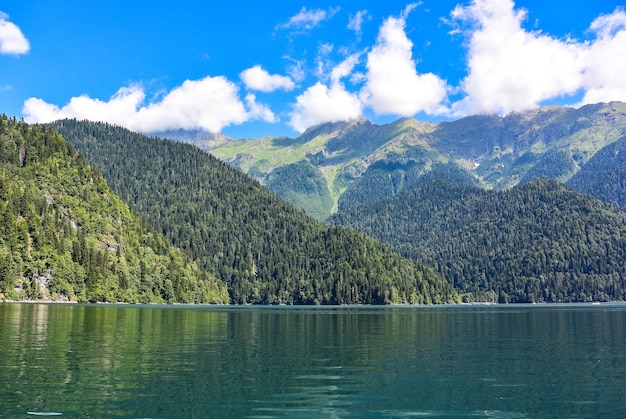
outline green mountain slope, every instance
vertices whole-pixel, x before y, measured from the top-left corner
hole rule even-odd
[[[451,183],[474,185],[479,185],[478,179],[470,173],[453,163],[437,163],[430,165],[429,169],[425,171],[424,166],[414,161],[410,160],[405,163],[386,161],[379,161],[370,166],[366,172],[349,188],[339,198],[338,207],[339,211],[363,204],[377,202],[409,191],[425,183],[435,180],[444,180]]]
[[[0,121],[0,299],[33,299],[93,301],[226,303],[229,297],[223,283],[203,272],[178,249],[174,248],[160,235],[150,228],[117,197],[111,191],[96,169],[86,164],[83,156],[50,129],[26,124],[2,115]]]
[[[71,143],[84,153],[89,162],[98,166],[112,189],[142,214],[150,224],[197,261],[201,267],[217,274],[228,285],[231,301],[237,303],[333,304],[340,303],[423,303],[456,301],[457,295],[451,287],[430,269],[401,257],[367,236],[337,228],[324,226],[282,200],[244,174],[195,147],[186,144],[150,138],[111,125],[67,120],[51,124]]]
[[[265,186],[297,207],[304,209],[307,213],[319,219],[327,217],[327,208],[332,207],[333,201],[324,176],[310,163],[306,161],[300,161],[300,162],[287,165],[278,168],[269,174],[265,181]],[[298,182],[292,180],[297,178]]]
[[[435,124],[406,119],[379,126],[363,119],[347,122],[329,123],[311,128],[297,138],[264,138],[257,140],[216,139],[197,143],[216,156],[249,174],[292,203],[308,210],[318,218],[331,214],[338,209],[382,199],[399,194],[416,184],[418,178],[440,164],[451,165],[484,188],[503,190],[539,177],[547,177],[566,182],[600,149],[622,137],[626,130],[626,104],[618,102],[590,105],[578,109],[557,107],[548,107],[521,113],[513,113],[504,117],[483,115],[466,117],[457,121]],[[311,171],[315,179],[324,180],[332,201],[318,191],[323,189],[321,182],[308,196],[300,191]],[[311,168],[297,176],[283,167],[308,162]],[[193,141],[181,133],[176,134],[178,140]]]
[[[330,218],[333,223],[363,232],[382,241],[403,254],[433,266],[469,300],[474,299],[504,302],[556,302],[625,300],[626,293],[626,213],[594,198],[570,190],[555,181],[541,179],[500,192],[490,191],[475,187],[436,181],[424,184],[413,191],[381,202],[348,209]]]
[[[617,141],[604,147],[599,151],[569,180],[568,185],[573,189],[593,196],[606,202],[614,203],[624,210],[626,210],[626,137],[622,137]]]

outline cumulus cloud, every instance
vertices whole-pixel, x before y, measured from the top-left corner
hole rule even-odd
[[[260,119],[274,123],[275,117],[266,105],[257,104],[253,94],[245,98],[250,110],[247,110],[239,98],[237,86],[223,77],[206,77],[200,80],[187,80],[180,86],[173,89],[158,102],[144,104],[145,94],[143,88],[138,85],[122,88],[107,101],[91,98],[85,95],[72,98],[67,105],[60,107],[46,102],[38,98],[30,98],[24,102],[23,112],[26,121],[32,123],[43,123],[65,118],[73,118],[107,122],[123,126],[129,129],[147,133],[172,129],[202,129],[215,133],[220,132],[225,126],[242,123],[252,119]]]
[[[327,10],[322,9],[308,10],[303,6],[299,13],[293,16],[285,23],[276,26],[276,29],[289,29],[297,33],[307,33],[316,27],[322,22],[331,18],[339,11],[339,8],[330,8]]]
[[[18,26],[8,20],[10,16],[0,11],[0,54],[10,54],[19,55],[28,53],[30,49],[30,44]]]
[[[612,14],[600,16],[591,23],[590,30],[596,34],[596,40],[588,46],[585,56],[585,62],[583,80],[585,93],[581,104],[604,102],[615,100],[626,101],[626,80],[623,70],[626,66],[626,12],[618,7]]]
[[[412,116],[421,111],[431,114],[438,114],[444,112],[445,108],[442,104],[447,98],[447,89],[446,82],[433,73],[419,74],[416,69],[416,65],[412,58],[412,42],[405,33],[406,19],[408,15],[417,5],[411,3],[399,17],[390,17],[386,19],[380,29],[377,39],[376,44],[368,54],[367,61],[367,81],[361,92],[361,99],[378,114],[393,114],[403,116]]]
[[[474,0],[468,7],[457,6],[452,13],[452,18],[461,24],[461,30],[468,38],[468,74],[461,82],[460,88],[465,97],[452,105],[453,114],[459,116],[477,113],[494,113],[505,114],[512,111],[521,111],[539,106],[543,101],[583,93],[582,104],[613,100],[626,100],[626,84],[622,70],[626,64],[626,13],[618,7],[614,13],[597,18],[590,26],[590,31],[596,34],[596,40],[586,42],[569,39],[559,39],[537,31],[526,31],[522,26],[528,13],[523,9],[516,9],[513,0]]]
[[[240,73],[240,77],[248,89],[266,92],[270,92],[281,89],[287,91],[292,90],[295,86],[295,84],[290,77],[278,75],[271,75],[259,65],[256,65],[247,69]]]
[[[297,97],[297,101],[291,114],[291,119],[289,125],[293,127],[296,131],[302,132],[311,126],[326,122],[333,122],[347,120],[358,118],[362,113],[362,104],[357,96],[347,91],[341,83],[333,83],[330,88],[319,82],[309,88],[301,95]]]
[[[145,96],[143,90],[140,86],[135,85],[121,89],[107,101],[91,98],[86,95],[72,98],[68,104],[62,108],[38,98],[30,98],[24,102],[23,112],[26,122],[33,123],[47,123],[58,119],[69,118],[85,119],[110,122],[124,126],[129,126],[129,117],[137,112],[137,108],[143,101]]]
[[[249,110],[248,113],[250,119],[259,119],[268,122],[273,123],[278,121],[278,120],[274,113],[270,109],[267,105],[258,103],[254,94],[247,94],[245,98],[246,104]]]
[[[343,84],[341,79],[351,74],[355,65],[359,63],[360,52],[348,57],[331,71],[331,80],[330,87],[320,82],[309,88],[297,98],[292,110],[289,125],[297,131],[304,132],[308,127],[322,123],[350,120],[360,117],[363,111],[363,105],[357,94],[348,92]]]
[[[457,6],[452,13],[453,18],[470,25],[468,52],[468,75],[461,81],[461,88],[466,97],[453,105],[453,112],[462,115],[472,113],[505,113],[537,107],[544,100],[576,92],[582,85],[583,73],[584,47],[573,40],[560,40],[538,32],[527,32],[521,26],[526,17],[526,11],[522,9],[515,10],[513,0],[475,0],[470,6],[464,7]]]

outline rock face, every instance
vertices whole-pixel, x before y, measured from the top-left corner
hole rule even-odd
[[[49,268],[44,271],[32,275],[32,280],[23,278],[15,282],[14,290],[16,295],[20,301],[31,301],[58,302],[69,302],[70,300],[69,296],[64,293],[53,293],[50,289],[50,285],[53,275],[52,269]],[[32,291],[28,287],[35,287]]]

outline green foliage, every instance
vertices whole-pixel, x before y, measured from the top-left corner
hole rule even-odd
[[[308,304],[335,304],[438,303],[458,301],[455,291],[432,270],[393,253],[386,247],[363,235],[322,225],[303,212],[286,203],[246,175],[191,145],[148,137],[106,124],[63,120],[51,125],[83,153],[89,162],[98,166],[112,189],[141,214],[154,228],[163,233],[203,268],[218,275],[228,286],[231,303]]]
[[[331,219],[333,223],[360,231],[378,239],[405,255],[435,267],[438,272],[454,285],[467,301],[528,302],[556,302],[625,300],[626,294],[626,214],[613,207],[591,197],[577,193],[554,181],[540,179],[504,192],[488,191],[474,187],[435,181],[423,185],[409,193],[377,203],[353,208],[338,214]]]
[[[321,172],[309,162],[303,161],[296,163],[280,167],[271,172],[265,179],[265,186],[294,206],[304,209],[307,213],[320,220],[327,218],[331,213],[334,203],[332,198],[325,178]]]
[[[626,210],[626,137],[622,137],[617,141],[603,148],[594,155],[568,183],[568,185],[575,190],[586,193],[604,201],[618,205],[621,209]]]
[[[84,301],[167,302],[191,302],[222,303],[227,301],[226,289],[222,283],[200,271],[194,263],[148,226],[110,191],[106,183],[95,168],[87,165],[83,156],[51,129],[37,125],[33,126],[2,115],[0,121],[0,294],[7,299],[55,299]]]
[[[519,183],[526,183],[534,179],[545,177],[561,181],[565,181],[574,173],[579,170],[570,150],[558,150],[558,151],[547,153],[537,162],[532,167],[524,176]]]
[[[370,166],[364,174],[345,191],[340,198],[338,203],[340,211],[359,205],[380,201],[409,191],[421,185],[434,179],[438,179],[454,183],[475,185],[478,180],[469,173],[453,163],[433,165],[430,169],[426,171],[424,162],[410,160],[406,162],[380,161]]]

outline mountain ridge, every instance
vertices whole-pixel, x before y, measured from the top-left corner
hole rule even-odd
[[[420,176],[430,171],[434,164],[453,164],[475,178],[486,189],[506,189],[537,177],[547,176],[566,183],[600,149],[622,137],[626,132],[626,104],[618,101],[584,106],[578,109],[566,107],[550,106],[523,112],[515,112],[502,117],[495,115],[473,115],[458,120],[435,123],[406,118],[382,125],[376,125],[363,118],[350,121],[321,124],[308,129],[298,137],[266,137],[256,140],[230,140],[226,142],[199,145],[205,150],[266,184],[271,173],[280,168],[286,177],[280,181],[281,188],[273,191],[322,220],[340,208],[342,195],[351,188],[358,188],[358,182],[374,164],[381,161],[404,162],[413,161],[422,169],[413,175]],[[294,191],[301,189],[299,183],[310,182],[309,178],[298,177],[285,167],[308,164],[310,169],[320,174],[315,181],[319,192],[327,188],[332,201],[328,200],[326,192],[308,195],[310,204]]]
[[[143,216],[152,227],[161,232],[203,268],[219,277],[227,285],[232,303],[299,304],[367,304],[456,302],[458,297],[452,287],[426,266],[393,253],[385,246],[362,234],[321,224],[299,209],[288,204],[250,177],[194,146],[142,135],[110,124],[71,120],[62,120],[51,124],[93,164],[97,166],[113,190]]]

